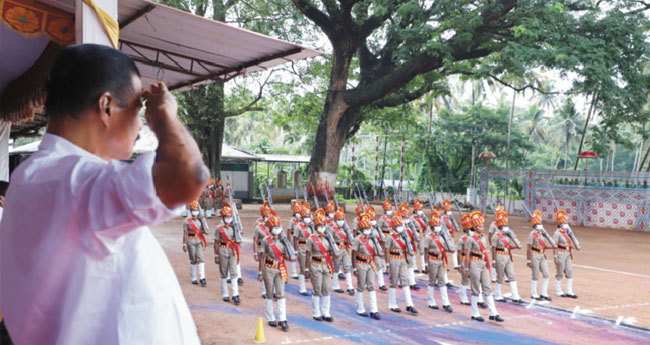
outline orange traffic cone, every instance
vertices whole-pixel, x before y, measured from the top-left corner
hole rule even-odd
[[[266,343],[265,336],[264,337],[263,322],[262,317],[259,317],[257,325],[256,334],[255,333],[254,343]]]

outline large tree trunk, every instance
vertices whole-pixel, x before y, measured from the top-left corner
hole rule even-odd
[[[338,169],[340,152],[349,136],[350,129],[357,120],[359,108],[352,108],[344,101],[343,92],[346,88],[351,60],[355,50],[351,42],[343,42],[340,46],[334,48],[332,66],[329,85],[324,108],[317,130],[314,146],[310,160],[308,192],[311,196],[315,193],[318,197],[324,197],[326,192],[328,197],[332,199],[336,180],[336,174]]]

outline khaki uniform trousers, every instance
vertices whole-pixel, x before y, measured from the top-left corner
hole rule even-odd
[[[428,277],[429,275],[428,286],[442,286],[446,284],[445,277],[445,268],[444,261],[440,260],[434,260],[430,258],[428,260],[429,270]]]
[[[496,254],[496,268],[495,266],[497,276],[497,283],[502,284],[504,281],[504,276],[507,277],[508,281],[515,281],[514,270],[513,263],[509,255],[500,254]]]
[[[482,290],[483,296],[488,296],[492,294],[491,289],[491,278],[486,263],[483,261],[471,260],[469,266],[470,272],[470,276],[471,290],[472,296],[478,296]]]
[[[408,275],[408,265],[405,259],[399,259],[389,258],[390,270],[390,276],[389,274],[390,281],[390,288],[397,288],[398,284],[398,279],[402,285],[407,286],[409,282]]]
[[[548,267],[546,259],[544,255],[540,254],[532,253],[531,262],[532,280],[537,281],[539,276],[539,272],[541,271],[542,275],[545,279],[549,277]]]
[[[368,291],[375,291],[375,273],[370,264],[368,264],[357,262],[357,292],[363,292],[365,288]]]
[[[555,280],[561,280],[565,274],[567,279],[572,279],[572,261],[570,252],[566,252],[558,251],[557,254],[558,258],[558,262],[556,265],[556,271]]]
[[[337,257],[333,257],[333,263],[334,269],[336,272],[342,263],[343,266],[343,271],[344,273],[348,273],[350,272],[351,260],[350,253],[347,249],[341,248],[339,248],[339,256]]]
[[[298,249],[298,259],[300,270],[299,274],[303,275],[305,274],[306,262],[306,246],[300,246],[299,244]]]
[[[470,282],[470,279],[464,274],[462,270],[461,271],[461,285],[466,286],[468,286]],[[462,267],[464,267],[464,263],[465,261],[463,258],[465,257],[461,255],[460,257],[459,264]]]
[[[190,263],[193,265],[201,263],[204,263],[204,256],[203,245],[201,241],[198,237],[188,237],[186,241],[188,252]]]
[[[332,288],[332,277],[331,273],[327,264],[323,264],[312,261],[310,265],[310,280],[312,284],[313,292],[313,296],[330,296]],[[322,260],[325,260],[324,256]]]
[[[219,266],[221,278],[224,279],[228,278],[228,274],[229,272],[231,277],[237,277],[237,258],[235,254],[231,248],[227,247],[225,248],[220,246],[219,251]]]
[[[265,264],[262,269],[262,275],[264,284],[267,291],[274,291],[275,298],[280,299],[284,298],[285,283],[282,279],[281,274],[279,268],[270,268]],[[267,298],[270,299],[272,298],[269,293]],[[279,262],[276,263],[279,265]]]

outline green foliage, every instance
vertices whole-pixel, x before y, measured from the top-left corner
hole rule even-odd
[[[436,123],[436,128],[432,135],[416,136],[416,145],[426,149],[421,151],[422,170],[418,177],[418,185],[428,189],[428,183],[432,182],[434,189],[464,193],[470,179],[471,167],[471,151],[472,143],[476,144],[476,155],[485,150],[491,151],[499,157],[505,157],[506,143],[509,109],[503,107],[493,109],[480,104],[463,108],[461,113],[453,114],[447,114],[443,111]],[[525,167],[527,163],[523,152],[533,148],[525,134],[518,123],[513,123],[511,138],[511,168]],[[490,161],[490,167],[501,167],[505,164],[503,158]],[[476,162],[482,166],[482,162]]]

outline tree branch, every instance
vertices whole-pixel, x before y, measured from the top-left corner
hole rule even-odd
[[[511,89],[517,92],[523,91],[527,89],[531,89],[539,93],[547,95],[556,95],[561,93],[559,91],[555,91],[551,92],[545,91],[531,84],[528,84],[521,87],[516,87],[508,82],[504,81],[496,76],[486,72],[485,76],[486,76]],[[468,75],[475,76],[480,76],[482,75],[469,71],[455,71],[456,74]]]
[[[291,0],[294,4],[304,15],[315,23],[319,27],[324,31],[327,36],[331,39],[335,37],[334,33],[334,26],[330,18],[328,17],[322,12],[309,0]]]
[[[238,116],[250,111],[260,111],[264,109],[260,107],[254,107],[254,105],[258,103],[262,98],[264,88],[267,84],[271,76],[276,70],[272,70],[266,78],[262,84],[260,84],[260,88],[258,93],[256,97],[247,105],[241,108],[234,110],[228,111],[224,111],[224,118]]]

